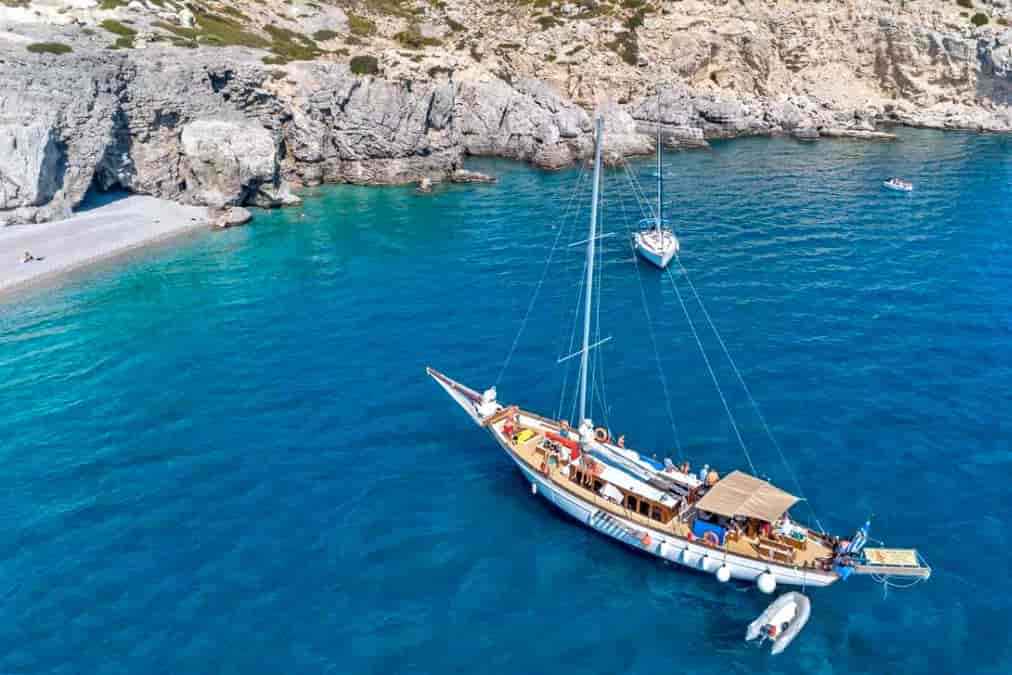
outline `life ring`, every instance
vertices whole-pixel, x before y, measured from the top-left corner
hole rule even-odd
[[[595,440],[600,443],[606,443],[609,439],[609,435],[607,430],[600,427],[595,429],[594,436]]]
[[[643,547],[646,548],[650,547],[652,544],[652,539],[648,533],[643,533],[640,539],[640,542]]]
[[[721,544],[718,535],[714,532],[709,530],[704,533],[702,539],[703,543],[709,546],[713,547],[717,547]]]
[[[689,542],[693,542],[695,539],[694,535],[691,531],[687,533],[686,537]]]
[[[546,461],[543,461],[540,466],[540,470],[543,475],[547,477],[550,473],[550,469]]]

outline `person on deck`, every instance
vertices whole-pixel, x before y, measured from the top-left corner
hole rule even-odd
[[[25,251],[23,259],[23,263],[28,263],[33,261],[37,259],[28,251]]]

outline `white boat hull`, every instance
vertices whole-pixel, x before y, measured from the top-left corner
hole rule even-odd
[[[519,459],[510,455],[514,462],[529,482],[537,487],[537,494],[583,524],[621,542],[657,557],[684,567],[712,574],[724,564],[728,567],[732,579],[754,583],[761,574],[768,572],[773,574],[778,584],[817,587],[828,586],[837,580],[836,575],[752,560],[703,545],[690,542],[650,529],[611,514],[609,520],[594,520],[594,514],[598,511],[597,507],[559,489],[550,481],[531,469]],[[646,532],[650,535],[651,546],[643,548],[638,538],[627,534],[626,529],[636,532]],[[610,521],[618,521],[624,528],[618,528],[610,525]]]
[[[634,246],[639,256],[656,267],[662,269],[666,268],[679,249],[679,243],[674,234],[665,228],[658,237],[655,231],[650,230],[633,233]]]
[[[778,584],[812,587],[829,586],[840,578],[834,573],[786,566],[777,563],[748,558],[687,540],[653,529],[611,513],[605,518],[599,517],[601,510],[596,506],[561,488],[555,483],[529,466],[512,452],[494,428],[485,427],[491,436],[513,461],[530,484],[536,488],[536,493],[579,522],[612,538],[654,556],[687,568],[713,574],[723,565],[727,566],[731,578],[754,583],[762,573],[771,572]],[[440,385],[476,423],[482,424],[477,408],[481,403],[478,393],[429,370],[430,374]],[[650,535],[650,546],[644,547],[640,541],[643,533]]]

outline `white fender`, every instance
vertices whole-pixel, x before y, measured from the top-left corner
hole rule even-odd
[[[766,571],[758,576],[756,582],[758,589],[765,594],[771,594],[775,591],[777,583],[774,575],[770,571]]]

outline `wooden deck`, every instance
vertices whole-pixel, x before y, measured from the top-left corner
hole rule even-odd
[[[506,438],[507,446],[533,470],[541,473],[562,489],[612,515],[619,516],[640,526],[688,540],[690,534],[689,525],[677,516],[666,522],[660,522],[633,511],[602,497],[591,490],[570,479],[568,464],[547,465],[547,476],[541,467],[546,466],[546,451],[543,446],[545,438],[540,431],[532,437],[517,444]],[[729,532],[723,546],[713,546],[717,550],[723,550],[757,560],[795,567],[821,569],[820,559],[826,559],[832,556],[832,550],[810,533],[804,542],[766,538],[754,533],[742,533],[737,535]],[[503,415],[491,422],[491,426],[504,438],[503,427],[510,415]],[[519,411],[523,415],[545,422],[550,421],[525,411]],[[517,425],[516,431],[527,429],[521,425]]]

